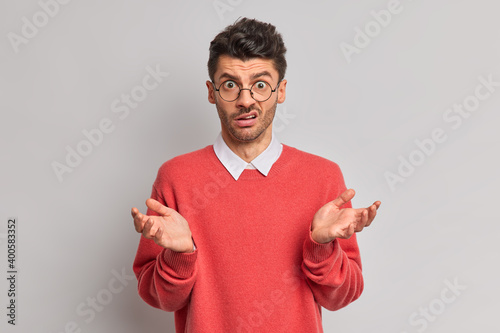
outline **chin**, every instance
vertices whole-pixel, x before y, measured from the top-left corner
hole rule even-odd
[[[230,132],[233,137],[237,140],[241,142],[250,142],[254,141],[260,137],[265,131],[266,130],[259,131],[259,129],[254,129],[250,130],[244,129],[236,129],[232,128]]]
[[[232,136],[237,140],[243,142],[249,142],[253,141],[258,138],[259,135],[256,135],[252,133],[245,133],[247,134],[239,133],[232,133]]]

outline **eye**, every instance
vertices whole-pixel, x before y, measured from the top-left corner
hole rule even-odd
[[[233,89],[237,87],[237,85],[234,81],[228,80],[223,83],[223,87],[227,89]]]
[[[256,89],[261,90],[266,89],[268,85],[267,84],[265,81],[259,81],[255,83],[254,86]]]

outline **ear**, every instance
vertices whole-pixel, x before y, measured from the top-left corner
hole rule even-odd
[[[208,91],[208,100],[211,104],[215,104],[216,103],[215,98],[215,90],[212,82],[208,80],[207,79],[206,84]]]
[[[287,80],[283,79],[285,80],[282,80],[278,88],[278,98],[277,102],[280,104],[284,102],[286,98],[286,88]]]

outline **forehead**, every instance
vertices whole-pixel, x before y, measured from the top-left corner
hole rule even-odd
[[[257,74],[261,74],[266,72],[270,74],[270,78],[274,79],[278,79],[278,73],[274,66],[274,62],[270,59],[254,58],[244,61],[240,59],[231,57],[226,55],[223,55],[219,57],[217,69],[213,78],[216,80],[225,74],[240,78],[242,80],[250,79],[253,76]]]

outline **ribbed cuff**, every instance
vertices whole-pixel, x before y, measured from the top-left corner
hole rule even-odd
[[[314,262],[318,263],[323,261],[327,259],[332,255],[334,251],[336,246],[338,246],[337,241],[333,241],[324,244],[318,243],[312,239],[312,233],[310,230],[309,236],[304,242],[304,254],[303,252],[304,259]]]
[[[170,275],[180,279],[186,279],[192,276],[194,270],[198,252],[196,251],[190,253],[186,253],[176,252],[169,249],[163,249],[160,255],[161,267]]]

